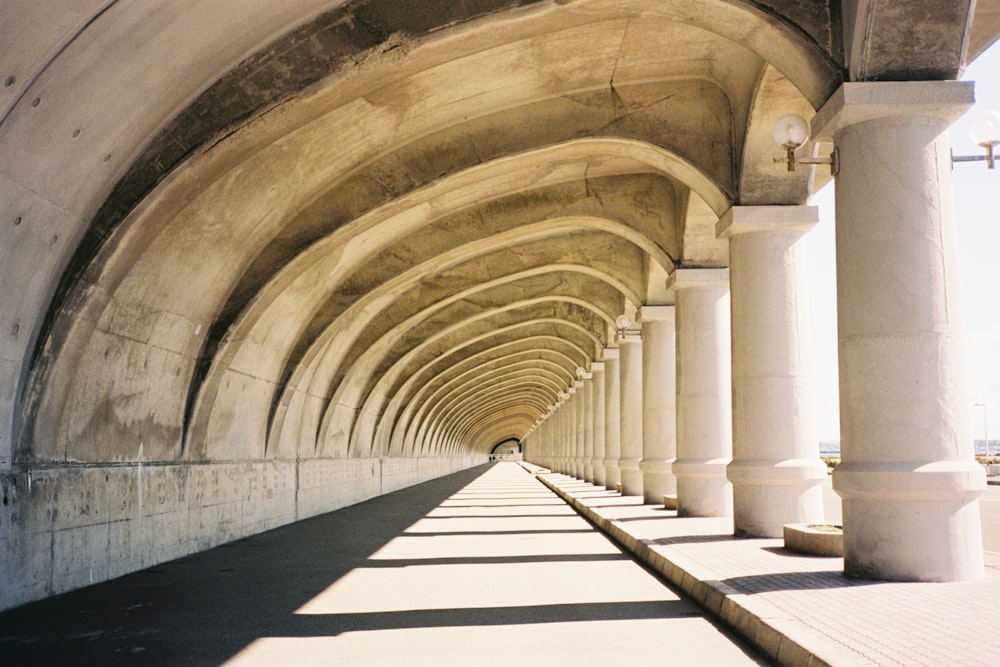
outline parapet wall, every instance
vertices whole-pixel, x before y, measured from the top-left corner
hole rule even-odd
[[[51,465],[0,475],[0,609],[5,609],[115,577],[318,514],[338,509],[386,493],[486,462],[486,456],[445,458],[268,460],[230,463],[131,463]]]

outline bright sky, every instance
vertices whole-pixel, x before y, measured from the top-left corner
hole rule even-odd
[[[959,268],[969,381],[971,432],[974,439],[982,439],[984,434],[983,408],[972,404],[985,403],[988,417],[988,432],[990,440],[1000,440],[1000,220],[998,194],[1000,190],[1000,165],[993,171],[987,170],[984,162],[955,164],[954,172],[955,215],[958,232]],[[815,371],[817,379],[819,441],[839,441],[835,267],[834,250],[834,191],[831,183],[815,196],[811,203],[820,207],[820,224],[807,235]],[[1000,111],[1000,46],[996,45],[970,65],[962,79],[976,82],[976,106],[951,128],[951,144],[955,155],[983,154],[983,150],[971,142],[968,131],[969,118],[981,109]]]

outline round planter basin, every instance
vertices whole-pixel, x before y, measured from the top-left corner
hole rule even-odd
[[[786,549],[802,554],[826,556],[843,556],[843,534],[841,526],[829,524],[785,524],[783,528],[784,544]]]

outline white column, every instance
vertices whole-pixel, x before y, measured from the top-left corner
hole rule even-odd
[[[806,206],[743,206],[730,208],[717,225],[718,237],[729,240],[731,295],[732,300],[734,460],[728,467],[728,477],[733,482],[735,534],[748,536],[782,537],[784,523],[821,523],[824,518],[822,485],[827,477],[827,468],[820,458],[816,427],[808,309],[805,248],[802,236],[818,222],[818,209]]]
[[[676,495],[676,482],[671,467],[676,456],[676,416],[675,307],[671,305],[642,306],[639,312],[639,320],[642,326],[642,358],[643,453],[639,466],[642,473],[643,496],[646,503],[663,504],[665,495]]]
[[[532,451],[532,457],[531,462],[546,468],[551,469],[551,438],[553,422],[552,412],[553,406],[550,405],[545,415],[543,415],[541,424],[538,428],[538,445]]]
[[[958,294],[950,158],[946,128],[974,102],[971,84],[956,82],[845,83],[818,113],[813,125],[824,138],[832,135],[841,160],[836,192],[837,281],[842,463],[834,474],[834,487],[843,499],[845,570],[847,575],[896,580],[958,580],[984,576],[978,497],[985,488],[984,470],[973,459]]]
[[[569,396],[567,403],[568,413],[567,456],[565,475],[577,477],[578,449],[578,444],[580,441],[580,423],[577,415],[579,406],[579,394],[576,380],[566,389]]]
[[[574,398],[575,408],[576,428],[575,435],[573,476],[582,480],[584,476],[585,423],[586,409],[585,403],[584,384],[581,378],[574,382],[574,387],[576,391]],[[577,376],[582,378],[583,370],[579,368]]]
[[[593,423],[593,453],[592,457],[593,473],[593,483],[597,486],[604,487],[606,483],[606,473],[604,465],[604,459],[606,455],[605,438],[605,361],[596,361],[591,364],[593,394],[592,399]]]
[[[604,348],[603,357],[605,365],[605,457],[604,461],[605,473],[605,488],[614,491],[621,482],[620,470],[618,466],[618,461],[621,455],[620,389],[620,356],[618,348]]]
[[[555,468],[555,471],[564,474],[566,473],[566,464],[568,444],[567,445],[568,431],[569,411],[567,407],[567,403],[570,397],[569,393],[564,391],[559,394],[560,400],[557,413],[558,423],[558,427]]]
[[[581,377],[583,384],[582,390],[583,394],[583,422],[584,442],[582,463],[583,467],[582,480],[589,482],[594,482],[593,458],[594,454],[594,423],[593,400],[593,374],[586,370]]]
[[[626,331],[619,341],[620,357],[620,401],[621,453],[618,464],[620,470],[623,495],[643,495],[642,476],[639,466],[643,450],[642,364],[642,342],[639,330]]]
[[[732,512],[732,488],[726,476],[726,466],[731,461],[732,439],[729,286],[728,269],[678,269],[668,279],[668,288],[674,291],[676,308],[677,374],[677,459],[672,468],[677,481],[678,516],[729,516]]]

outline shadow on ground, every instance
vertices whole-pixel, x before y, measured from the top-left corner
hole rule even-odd
[[[411,525],[488,470],[488,466],[481,466],[266,532],[116,579],[0,613],[0,664],[33,666],[99,664],[186,665],[223,663],[262,636],[300,636],[335,633],[362,623],[390,626],[421,621],[419,616],[388,615],[384,618],[337,618],[296,615],[296,610],[355,568],[372,566],[369,556],[403,533]],[[469,610],[455,610],[422,617],[425,622],[444,623],[443,613],[454,613],[451,622],[461,623],[459,614],[469,614]]]

